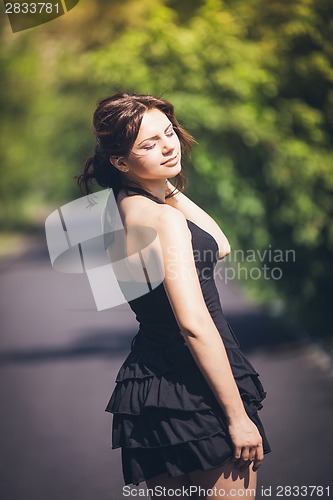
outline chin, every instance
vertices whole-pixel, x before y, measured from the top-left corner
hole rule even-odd
[[[179,163],[170,169],[170,170],[167,175],[167,178],[172,178],[179,174],[180,173],[182,169],[181,163],[179,160]]]

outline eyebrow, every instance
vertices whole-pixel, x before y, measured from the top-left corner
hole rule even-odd
[[[149,138],[147,138],[141,141],[137,146],[138,147],[143,143],[146,141],[152,140],[156,140],[160,137],[158,135],[154,135],[156,136],[153,136]],[[171,122],[164,131],[165,134],[171,126],[172,128],[173,126],[173,125]]]

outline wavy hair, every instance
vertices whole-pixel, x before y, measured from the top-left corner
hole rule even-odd
[[[138,134],[144,113],[148,110],[157,109],[164,113],[170,121],[180,141],[182,154],[189,157],[194,139],[178,122],[174,112],[174,108],[171,103],[154,96],[140,94],[118,93],[109,97],[103,98],[98,104],[93,116],[93,131],[96,139],[95,155],[88,158],[84,166],[83,173],[77,177],[78,186],[85,195],[92,192],[92,184],[97,183],[100,187],[112,188],[116,197],[121,189],[129,190],[131,186],[127,183],[122,173],[110,163],[110,157],[127,157],[133,146]],[[182,192],[185,188],[186,180],[184,173],[180,172],[175,178],[175,188]],[[167,197],[172,197],[176,190],[169,193]]]

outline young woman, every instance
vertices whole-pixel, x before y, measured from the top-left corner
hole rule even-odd
[[[119,371],[115,388],[106,410],[113,413],[113,448],[122,447],[122,464],[125,484],[138,484],[145,480],[152,497],[172,488],[179,498],[189,498],[188,493],[200,492],[200,498],[217,498],[228,495],[234,498],[242,498],[256,487],[256,472],[270,448],[257,412],[265,395],[257,373],[239,349],[239,344],[223,314],[214,280],[215,263],[230,252],[227,238],[212,218],[183,194],[184,182],[181,161],[182,154],[189,153],[194,139],[179,125],[171,103],[153,96],[123,93],[101,100],[94,114],[94,131],[97,141],[95,155],[87,161],[78,183],[88,192],[91,180],[113,189],[124,228],[146,226],[154,229],[158,236],[164,273],[163,282],[148,293],[129,302],[141,326],[133,340],[131,351]],[[175,187],[169,181],[172,177]]]

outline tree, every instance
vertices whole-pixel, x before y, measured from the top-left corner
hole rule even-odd
[[[332,61],[332,6],[328,0],[319,3],[312,0],[249,0],[202,0],[178,2],[174,0],[142,1],[89,2],[83,0],[73,13],[37,29],[22,33],[13,41],[4,28],[2,40],[6,50],[0,61],[5,77],[7,96],[2,101],[5,146],[1,193],[6,202],[6,214],[1,216],[3,223],[17,223],[17,219],[27,219],[26,207],[52,202],[57,204],[78,196],[76,185],[69,179],[79,172],[84,159],[92,150],[93,138],[89,130],[92,113],[97,99],[120,90],[157,94],[172,101],[183,124],[198,139],[188,171],[190,195],[219,221],[229,237],[234,249],[257,249],[263,255],[266,249],[295,250],[296,262],[278,262],[284,279],[248,280],[245,284],[263,300],[284,297],[287,315],[295,315],[317,334],[320,325],[320,335],[333,333],[328,329],[330,314],[329,300],[332,277],[331,252],[333,244],[332,203],[332,136],[333,132]],[[276,266],[266,259],[255,266]],[[244,262],[249,269],[254,263]]]

